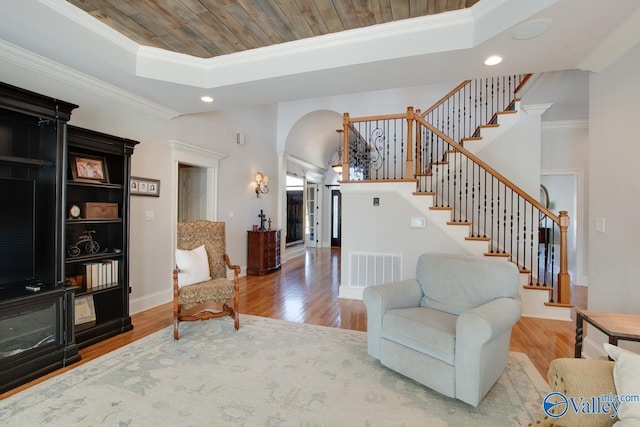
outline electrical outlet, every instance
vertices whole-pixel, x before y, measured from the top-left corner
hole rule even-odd
[[[423,217],[412,217],[410,221],[410,227],[413,228],[425,228],[426,226],[426,219]]]

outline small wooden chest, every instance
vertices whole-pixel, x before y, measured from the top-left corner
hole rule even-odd
[[[88,219],[118,219],[118,203],[96,202],[84,202],[82,212],[82,217]]]

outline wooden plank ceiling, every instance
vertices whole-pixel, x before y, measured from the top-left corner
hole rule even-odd
[[[480,0],[134,0],[66,0],[139,44],[156,47],[193,56],[207,58],[341,31],[410,18],[434,14],[470,7]]]

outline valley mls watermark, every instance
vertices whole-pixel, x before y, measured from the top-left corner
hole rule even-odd
[[[545,396],[542,406],[546,415],[552,418],[560,418],[570,411],[577,414],[608,414],[612,419],[616,418],[621,403],[633,403],[640,404],[640,395],[623,395],[606,394],[598,396],[588,397],[575,397],[567,396],[559,392],[551,392]]]

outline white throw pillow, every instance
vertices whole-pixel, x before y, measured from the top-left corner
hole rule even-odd
[[[186,250],[176,249],[176,262],[178,270],[178,286],[184,286],[207,281],[211,279],[207,255],[204,245],[203,245],[190,251]]]
[[[611,358],[615,360],[615,363],[613,372],[616,391],[618,395],[636,396],[640,395],[640,354],[635,353],[606,343],[604,345],[605,350]],[[640,402],[636,401],[622,402],[618,410],[618,417],[619,421],[614,424],[617,427],[625,427],[640,426]]]

